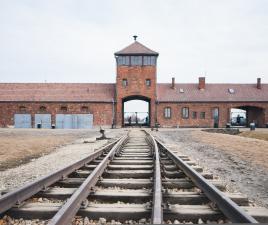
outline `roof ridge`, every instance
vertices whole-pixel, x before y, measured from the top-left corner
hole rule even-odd
[[[134,42],[126,47],[122,49],[121,50],[114,53],[116,55],[139,55],[137,54],[144,55],[158,55],[160,54],[156,52],[149,48],[137,41]]]

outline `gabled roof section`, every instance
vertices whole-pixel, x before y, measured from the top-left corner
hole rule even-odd
[[[159,102],[212,102],[268,102],[268,84],[262,84],[261,89],[257,89],[256,84],[206,84],[205,89],[201,91],[198,87],[198,84],[191,84],[181,83],[183,84],[175,83],[175,89],[171,88],[171,84],[157,84],[157,98]]]
[[[118,55],[146,55],[157,56],[160,54],[148,48],[139,42],[137,41],[135,41],[135,42],[128,46],[123,49],[122,50],[115,53],[116,57]]]
[[[39,102],[112,102],[114,98],[115,94],[115,84],[107,83],[0,83],[0,102]]]

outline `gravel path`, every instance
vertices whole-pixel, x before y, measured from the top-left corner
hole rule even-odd
[[[259,205],[268,207],[268,171],[266,167],[262,167],[244,159],[238,155],[223,150],[198,141],[193,136],[193,131],[181,129],[182,130],[162,130],[152,133],[169,146],[172,150],[176,150],[184,154],[197,161],[199,165],[216,175],[226,182],[227,186],[230,191],[238,191],[248,196],[248,197]]]
[[[49,154],[36,159],[34,159],[30,162],[17,167],[0,172],[0,192],[4,190],[8,190],[9,191],[48,174],[64,167],[87,156],[96,150],[103,146],[109,141],[105,140],[97,141],[94,140],[101,135],[96,132],[92,132],[85,138],[79,139],[68,145],[59,148]],[[114,139],[118,137],[123,134],[124,130],[118,130],[109,130],[106,132],[106,136]],[[85,140],[89,143],[84,143]]]

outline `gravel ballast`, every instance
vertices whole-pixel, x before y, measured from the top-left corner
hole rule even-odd
[[[267,168],[245,158],[246,152],[243,156],[243,147],[246,148],[243,144],[243,137],[237,137],[241,139],[240,144],[241,153],[232,148],[232,144],[237,148],[237,142],[229,143],[222,143],[222,146],[226,145],[230,145],[229,152],[220,147],[216,147],[210,144],[209,143],[210,139],[207,143],[199,141],[195,136],[196,132],[198,132],[199,138],[203,135],[208,135],[212,138],[214,138],[210,133],[204,132],[200,134],[201,131],[186,129],[161,129],[157,132],[153,131],[153,135],[157,137],[171,149],[180,153],[188,156],[197,162],[201,167],[217,176],[227,184],[227,188],[232,192],[240,192],[248,196],[250,200],[255,201],[258,205],[268,207],[268,172]],[[220,137],[218,136],[227,134],[217,134],[214,141],[220,143],[227,140],[223,139],[227,137],[231,139],[236,136],[231,135]],[[245,143],[250,141],[254,142],[259,142],[261,147],[263,142],[255,139],[245,139]]]
[[[16,188],[20,187],[25,184],[32,181],[56,171],[89,155],[109,142],[106,140],[94,141],[101,135],[96,132],[92,132],[87,137],[79,139],[70,144],[59,148],[49,154],[36,159],[32,159],[32,161],[26,164],[10,169],[0,172],[0,191],[9,191]],[[115,139],[124,133],[124,130],[115,129],[117,130],[110,130],[106,132],[108,137]],[[111,139],[108,141],[113,141]]]

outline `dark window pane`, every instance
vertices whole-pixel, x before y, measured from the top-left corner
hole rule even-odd
[[[46,107],[44,106],[40,106],[39,111],[42,112],[46,112]]]
[[[150,79],[146,79],[146,86],[151,86],[151,80]]]
[[[200,114],[200,118],[203,119],[205,119],[205,112],[201,112]]]
[[[82,106],[81,109],[82,112],[88,112],[88,107],[86,106]]]
[[[61,106],[60,110],[63,112],[67,112],[67,106]]]
[[[197,112],[193,111],[192,114],[192,118],[195,119],[197,118]]]

